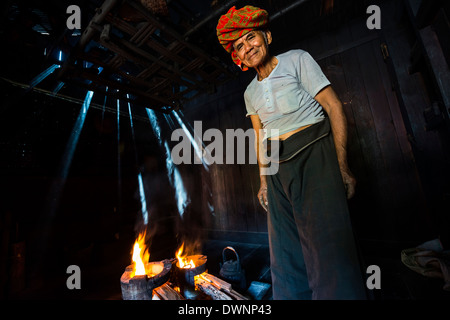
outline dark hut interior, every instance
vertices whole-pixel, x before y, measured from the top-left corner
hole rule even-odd
[[[363,273],[372,265],[380,266],[381,288],[367,289],[368,298],[373,300],[450,299],[448,274],[433,278],[408,269],[401,257],[402,251],[428,242],[439,243],[443,253],[450,249],[450,2],[443,0],[261,0],[257,1],[179,0],[72,0],[2,1],[1,37],[2,45],[0,128],[0,213],[1,233],[0,296],[4,299],[85,299],[122,300],[120,278],[131,261],[131,252],[138,233],[144,231],[151,262],[174,258],[182,242],[192,254],[206,254],[208,273],[219,276],[224,247],[231,246],[237,251],[246,279],[242,294],[253,284],[268,285],[258,299],[272,300],[267,221],[267,214],[255,198],[259,188],[258,164],[248,162],[196,163],[195,158],[211,142],[202,134],[210,128],[225,135],[226,130],[252,129],[250,119],[245,117],[244,89],[255,76],[255,71],[241,72],[218,42],[215,29],[219,17],[232,6],[256,5],[269,11],[273,41],[269,48],[274,55],[296,48],[308,51],[319,64],[342,101],[348,122],[348,162],[358,181],[356,194],[348,203]],[[192,141],[191,163],[175,164],[169,155],[179,141],[173,137],[175,132],[184,132]],[[81,289],[68,288],[68,266],[78,266],[81,272]],[[378,5],[381,13],[378,29],[368,28],[369,5]],[[72,5],[80,7],[80,25],[71,24],[77,16],[67,9]]]

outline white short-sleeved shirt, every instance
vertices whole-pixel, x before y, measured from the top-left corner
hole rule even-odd
[[[322,107],[314,98],[321,90],[331,84],[328,80],[317,63],[307,51],[297,49],[275,56],[278,60],[278,63],[267,78],[258,82],[257,75],[247,87],[244,96],[247,112],[247,116],[254,115],[258,115],[265,130],[264,139],[271,138],[271,129],[277,129],[279,135],[283,134],[301,127],[319,122],[325,118]]]

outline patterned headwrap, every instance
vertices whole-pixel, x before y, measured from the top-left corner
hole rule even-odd
[[[240,9],[236,10],[235,6],[231,7],[228,12],[220,17],[218,24],[216,28],[218,40],[227,52],[231,53],[232,60],[236,64],[244,71],[249,69],[239,60],[233,46],[234,41],[251,31],[257,28],[264,28],[268,23],[268,13],[266,10],[248,5]]]

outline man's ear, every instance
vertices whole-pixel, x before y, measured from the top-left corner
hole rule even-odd
[[[265,30],[267,31],[264,31],[266,35],[267,39],[267,43],[270,44],[271,44],[272,40],[272,38],[271,31],[269,30]]]

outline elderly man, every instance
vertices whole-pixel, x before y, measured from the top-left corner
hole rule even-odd
[[[247,88],[244,95],[247,113],[255,130],[261,183],[258,197],[261,204],[268,212],[268,225],[273,295],[273,299],[366,299],[363,279],[355,246],[347,202],[354,194],[356,181],[348,167],[346,149],[346,118],[340,101],[320,67],[308,53],[302,50],[293,50],[275,56],[270,54],[269,46],[272,41],[272,33],[267,29],[268,15],[266,10],[250,6],[239,9],[233,7],[220,18],[217,27],[217,35],[220,43],[231,55],[232,60],[244,71],[253,68],[257,73]],[[260,148],[271,148],[274,139],[279,143],[279,171],[271,176],[263,174]],[[270,129],[278,129],[278,134],[272,137]]]

